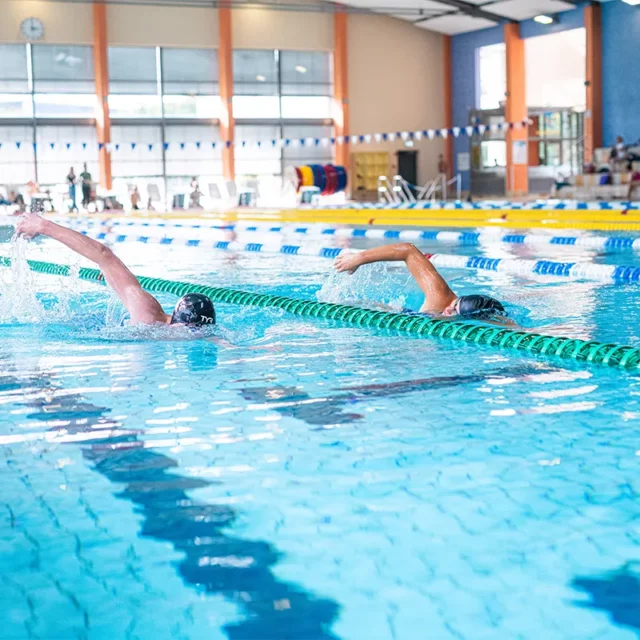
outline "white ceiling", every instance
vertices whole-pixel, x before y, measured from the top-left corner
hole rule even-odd
[[[479,30],[495,26],[506,20],[522,21],[543,14],[551,15],[576,8],[577,3],[560,0],[465,0],[461,2],[456,0],[341,0],[346,4],[363,9],[367,9],[386,14],[412,22],[418,27],[450,35]],[[473,8],[492,15],[473,15]],[[467,5],[461,8],[456,5]]]

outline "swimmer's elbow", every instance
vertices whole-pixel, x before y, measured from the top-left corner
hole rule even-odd
[[[400,243],[397,245],[397,249],[402,258],[405,262],[411,257],[417,255],[423,255],[420,251],[414,244],[410,243]]]
[[[107,264],[117,257],[109,247],[99,242],[96,251],[96,257],[95,262],[101,266]]]

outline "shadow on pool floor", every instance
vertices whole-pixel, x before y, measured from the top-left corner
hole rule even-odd
[[[618,625],[633,629],[640,638],[640,562],[629,562],[616,571],[592,577],[576,577],[571,584],[573,588],[587,593],[590,597],[590,601],[581,601],[574,603],[580,607],[607,612],[611,620]],[[631,568],[637,564],[636,572]]]

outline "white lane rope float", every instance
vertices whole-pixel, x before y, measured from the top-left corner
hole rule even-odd
[[[637,283],[640,279],[640,266],[628,265],[604,265],[587,262],[559,262],[547,260],[534,260],[507,258],[493,258],[481,256],[463,256],[448,254],[425,254],[436,267],[482,271],[490,271],[525,276],[531,275],[560,277],[572,280],[589,280],[607,283]],[[354,253],[358,250],[335,247],[324,247],[313,244],[285,244],[281,242],[251,243],[234,240],[212,241],[200,238],[184,238],[134,235],[89,231],[84,230],[83,234],[101,241],[111,243],[137,242],[151,245],[197,247],[228,251],[256,253],[293,255],[334,259],[344,253]]]
[[[86,229],[94,227],[119,228],[143,233],[149,229],[167,230],[162,234],[174,233],[182,235],[198,229],[200,233],[210,231],[234,231],[238,233],[276,233],[284,235],[322,236],[340,238],[395,239],[402,241],[415,242],[419,241],[444,243],[467,246],[475,246],[492,243],[513,244],[536,246],[570,246],[595,250],[614,251],[631,250],[640,251],[640,237],[628,236],[600,236],[588,234],[553,234],[506,232],[502,230],[460,231],[438,230],[421,230],[374,228],[357,229],[316,224],[276,224],[269,222],[240,222],[232,224],[217,224],[213,221],[204,221],[196,223],[186,223],[166,222],[158,219],[147,221],[72,219],[56,218],[55,221],[77,229]]]

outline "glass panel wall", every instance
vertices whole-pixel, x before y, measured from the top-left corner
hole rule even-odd
[[[157,48],[153,47],[108,47],[109,78],[109,103],[110,115],[112,119],[125,118],[156,118],[162,116],[162,109],[160,91],[158,55]]]
[[[222,144],[218,122],[220,111],[218,53],[214,48],[109,47],[109,109],[112,121],[112,172],[115,180],[124,191],[127,183],[155,181],[162,193],[187,192],[194,177],[199,182],[206,200],[208,183],[222,180]],[[36,179],[43,185],[65,185],[65,177],[72,164],[77,174],[86,161],[94,177],[98,175],[98,148],[94,122],[96,114],[93,50],[90,46],[42,44],[0,44],[0,120],[11,118],[11,126],[0,127],[2,182],[24,183]],[[331,54],[325,53],[269,50],[237,50],[233,52],[235,93],[233,100],[237,142],[236,156],[236,174],[242,179],[281,177],[284,165],[331,161],[332,149],[327,145],[316,145],[314,141],[332,136],[331,113],[333,86]],[[310,138],[309,144],[280,145],[282,138]]]
[[[0,186],[10,189],[16,187],[22,188],[27,183],[35,180],[35,168],[33,140],[34,131],[32,126],[0,126],[0,139],[2,146],[0,153]]]
[[[45,186],[66,185],[66,177],[72,166],[78,177],[83,170],[83,163],[87,163],[89,171],[95,178],[99,174],[97,140],[95,127],[91,125],[69,125],[59,126],[39,126],[36,130],[38,182],[41,187]]]
[[[89,46],[67,45],[69,46],[37,44],[31,46],[33,71],[34,110],[36,118],[90,118],[95,117],[96,100],[95,95],[93,49]]]
[[[203,207],[207,202],[209,195],[208,184],[217,183],[222,179],[222,149],[220,143],[219,129],[206,124],[194,124],[182,125],[170,124],[165,128],[165,139],[167,143],[165,155],[166,163],[166,183],[168,201],[172,202],[174,194],[185,194],[185,199],[188,203],[190,194],[194,191],[194,180],[203,194],[199,202]]]

